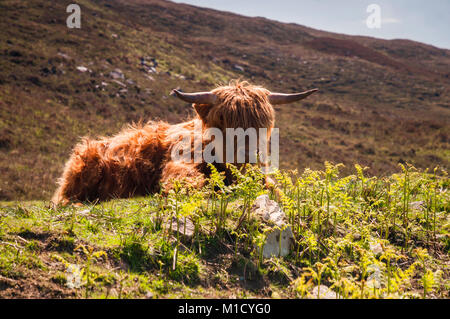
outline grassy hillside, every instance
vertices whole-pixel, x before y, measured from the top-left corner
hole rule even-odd
[[[240,77],[275,91],[292,92],[317,87],[321,89],[320,93],[301,103],[277,108],[277,125],[280,129],[281,152],[280,157],[282,168],[320,168],[326,160],[346,164],[343,172],[349,174],[354,163],[358,162],[371,168],[366,173],[386,176],[396,171],[398,162],[409,162],[420,168],[439,166],[449,169],[449,90],[450,51],[406,40],[389,41],[363,37],[354,37],[324,32],[293,24],[285,24],[261,18],[252,18],[158,0],[97,1],[83,0],[77,1],[82,11],[82,29],[68,29],[65,22],[68,15],[65,1],[32,1],[4,0],[0,4],[0,152],[0,200],[49,199],[72,147],[84,135],[113,134],[130,121],[160,119],[175,123],[193,114],[189,106],[168,96],[172,88],[180,87],[184,90],[206,90]]]
[[[364,168],[355,165],[353,176],[341,177],[337,166],[326,163],[324,171],[279,172],[274,176],[281,186],[281,204],[288,217],[295,239],[292,251],[286,258],[261,259],[261,248],[265,238],[272,226],[264,224],[248,211],[256,196],[268,191],[262,188],[261,174],[251,169],[244,176],[236,171],[239,183],[231,187],[225,187],[219,174],[213,175],[208,186],[201,190],[188,189],[181,183],[167,197],[158,195],[128,200],[114,200],[106,203],[52,210],[43,202],[0,202],[0,298],[213,298],[448,298],[450,289],[449,178],[443,171],[421,172],[410,166],[399,167],[398,173],[385,178],[367,177]],[[193,232],[192,236],[184,236],[186,220],[191,221]]]

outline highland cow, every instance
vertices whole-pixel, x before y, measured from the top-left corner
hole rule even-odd
[[[289,94],[273,93],[261,87],[251,85],[246,82],[233,81],[227,86],[218,87],[210,92],[188,93],[173,90],[172,94],[184,101],[193,104],[196,115],[192,120],[172,125],[165,122],[149,122],[145,124],[132,125],[113,137],[103,137],[97,140],[85,138],[74,148],[70,158],[65,166],[63,174],[59,181],[59,186],[52,199],[54,205],[64,205],[72,201],[91,201],[138,196],[158,192],[162,186],[166,190],[170,189],[172,180],[184,179],[195,187],[202,187],[210,173],[208,164],[204,160],[200,162],[174,160],[172,155],[176,146],[184,138],[195,139],[194,128],[201,127],[199,134],[203,135],[208,128],[217,128],[223,131],[227,128],[266,128],[269,139],[275,122],[275,113],[272,105],[291,103],[305,98],[316,91],[316,89],[300,93]],[[232,183],[232,178],[224,163],[212,163],[220,171],[225,171],[227,183]],[[202,149],[211,139],[202,135]]]

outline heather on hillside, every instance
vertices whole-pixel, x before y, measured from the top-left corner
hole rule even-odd
[[[449,88],[450,52],[413,41],[397,40],[392,41],[330,33],[292,24],[286,24],[261,18],[252,18],[160,0],[132,1],[109,0],[105,1],[80,0],[82,28],[69,30],[66,25],[66,3],[59,1],[32,0],[28,1],[7,0],[0,3],[0,136],[0,200],[49,199],[56,188],[56,182],[74,145],[84,136],[111,136],[131,122],[161,120],[176,124],[195,115],[190,105],[169,96],[171,89],[179,88],[186,92],[208,91],[233,79],[240,78],[273,91],[291,93],[319,87],[320,92],[303,102],[276,107],[276,127],[280,128],[280,164],[282,169],[319,169],[326,160],[345,164],[343,172],[350,175],[354,162],[370,167],[368,175],[387,176],[396,171],[398,163],[408,162],[421,169],[438,165],[448,169],[450,105]]]

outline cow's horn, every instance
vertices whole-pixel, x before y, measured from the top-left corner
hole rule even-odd
[[[274,105],[281,104],[286,104],[294,102],[301,100],[318,91],[318,89],[314,89],[299,93],[288,94],[280,93],[270,93],[268,96],[270,103]]]
[[[176,89],[172,90],[172,95],[174,94],[179,98],[184,101],[189,103],[206,104],[215,104],[215,103],[217,99],[216,95],[210,92],[187,93],[181,92]]]

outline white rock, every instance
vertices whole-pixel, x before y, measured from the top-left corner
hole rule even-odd
[[[375,255],[380,255],[383,251],[383,249],[380,243],[378,242],[372,242],[368,244],[370,249],[374,254]]]
[[[89,71],[89,69],[83,66],[79,66],[78,65],[77,70],[84,73],[85,72]]]
[[[273,221],[276,225],[280,226],[284,225],[285,221],[284,222],[285,215],[284,213],[275,201],[269,199],[269,195],[262,195],[256,198],[252,208],[253,212],[261,217],[266,221]]]
[[[372,288],[377,288],[377,289],[381,287],[382,278],[382,274],[381,270],[378,265],[374,264],[370,264],[367,268],[369,275],[366,282],[367,287]]]
[[[71,59],[72,58],[68,55],[64,53],[60,52],[59,52],[56,54],[62,57],[67,60]]]
[[[121,86],[126,88],[127,87],[125,83],[124,85],[124,83],[117,80],[113,80],[111,81]]]
[[[110,72],[109,75],[112,78],[116,80],[119,79],[124,79],[125,77],[123,73],[120,69],[115,69],[115,70]]]
[[[195,230],[195,226],[192,221],[188,218],[184,219],[185,218],[180,218],[177,223],[177,220],[174,216],[172,219],[172,227],[170,225],[170,221],[166,222],[165,228],[170,229],[170,226],[172,230],[172,232],[176,234],[177,230],[180,234],[180,235],[184,236],[188,238],[192,238],[194,236]]]
[[[293,234],[290,225],[281,231],[281,246],[280,243],[280,229],[277,227],[268,233],[267,232],[265,243],[263,247],[263,257],[266,258],[281,256],[281,257],[286,256],[290,253],[293,238]]]
[[[285,213],[281,209],[275,201],[269,199],[268,195],[261,195],[256,199],[252,208],[252,212],[258,216],[268,224],[272,229],[266,232],[266,237],[263,249],[263,258],[269,258],[275,256],[285,256],[289,254],[291,250],[292,242],[294,238],[291,227],[287,225]]]
[[[76,288],[80,288],[82,284],[81,271],[79,266],[75,264],[69,264],[66,270],[66,286],[71,289]]]
[[[233,69],[237,70],[241,72],[245,72],[245,70],[242,66],[235,64],[233,65]]]

